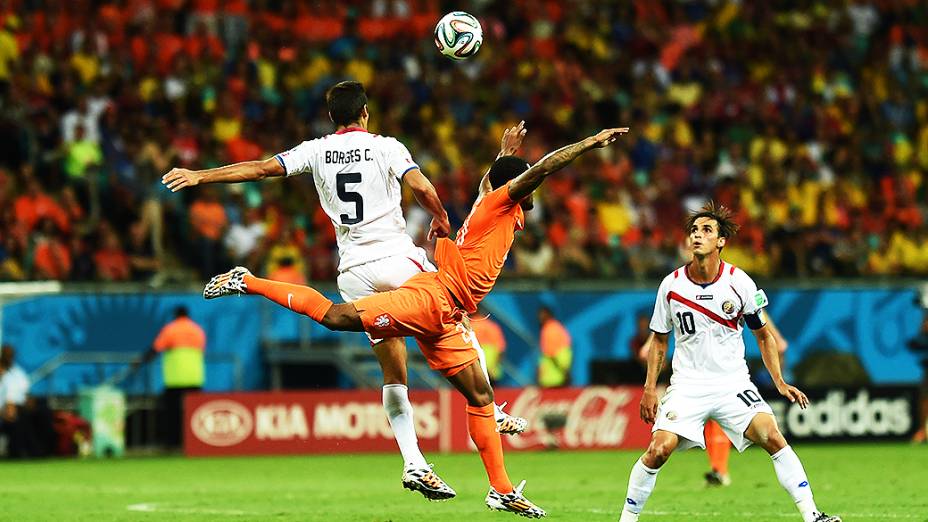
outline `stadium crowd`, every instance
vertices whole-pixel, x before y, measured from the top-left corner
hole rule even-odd
[[[325,88],[342,79],[357,79],[368,88],[373,132],[399,137],[434,182],[456,226],[466,217],[480,177],[496,153],[503,127],[525,118],[529,133],[522,153],[530,160],[605,126],[629,125],[633,134],[619,146],[581,160],[547,184],[510,261],[510,273],[532,277],[655,277],[681,264],[684,213],[710,197],[735,209],[743,231],[725,250],[725,258],[757,276],[796,277],[873,276],[928,273],[925,172],[928,167],[928,4],[914,0],[752,2],[644,0],[622,2],[475,0],[470,9],[484,24],[485,43],[476,59],[453,63],[436,52],[430,32],[446,6],[435,0],[114,0],[0,0],[0,280],[141,281],[201,278],[240,262],[282,281],[331,280],[335,274],[334,235],[308,177],[171,192],[160,186],[160,177],[173,166],[201,168],[266,157],[333,130],[323,103]],[[428,217],[407,197],[409,232],[423,240]]]

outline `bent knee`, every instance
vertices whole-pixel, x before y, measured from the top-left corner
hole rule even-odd
[[[787,445],[785,438],[776,426],[774,425],[764,427],[755,431],[756,443],[772,454],[783,448]]]
[[[658,467],[668,460],[675,448],[675,445],[666,441],[652,441],[646,452],[646,463],[651,467]]]

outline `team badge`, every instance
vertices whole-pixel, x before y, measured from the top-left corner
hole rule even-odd
[[[374,327],[383,328],[390,326],[392,321],[390,317],[387,314],[383,314],[377,317],[373,322]]]
[[[725,300],[722,305],[722,309],[724,313],[730,315],[734,313],[735,307],[734,302],[730,300]]]
[[[666,414],[666,418],[671,421],[675,421],[678,417],[677,413],[674,411],[668,411]]]

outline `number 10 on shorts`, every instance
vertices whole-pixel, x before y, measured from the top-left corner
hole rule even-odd
[[[736,395],[746,406],[751,407],[756,405],[762,402],[761,398],[753,389],[748,389]]]

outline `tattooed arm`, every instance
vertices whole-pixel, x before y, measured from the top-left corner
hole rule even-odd
[[[668,333],[654,333],[650,339],[650,348],[648,353],[647,366],[647,375],[644,387],[644,392],[640,406],[640,417],[647,423],[652,424],[656,418],[658,406],[658,401],[656,387],[658,377],[664,364],[668,347]]]
[[[509,185],[508,192],[512,201],[519,201],[529,196],[544,180],[547,176],[561,169],[589,150],[604,147],[616,141],[619,135],[627,133],[629,128],[609,128],[579,142],[561,148],[548,154],[527,170],[512,180]]]

